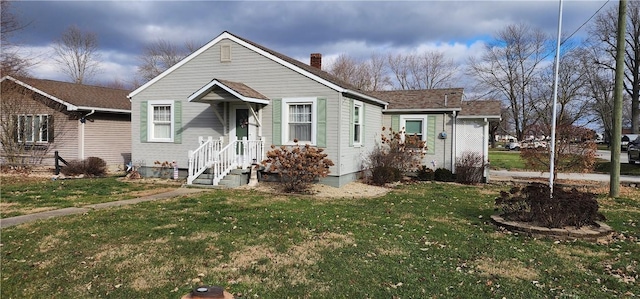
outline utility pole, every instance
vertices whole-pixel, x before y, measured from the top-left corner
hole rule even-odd
[[[610,182],[610,188],[609,197],[618,197],[620,193],[620,160],[621,146],[622,124],[622,102],[623,94],[624,66],[625,41],[626,27],[626,14],[627,0],[619,0],[619,5],[617,31],[616,61],[614,99],[612,135],[611,146],[611,159]]]

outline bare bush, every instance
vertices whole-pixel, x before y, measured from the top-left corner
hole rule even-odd
[[[381,185],[392,182],[399,181],[404,173],[417,170],[420,166],[426,150],[426,143],[415,135],[406,135],[403,130],[399,132],[389,131],[387,136],[386,128],[382,128],[382,132],[381,142],[377,144],[373,150],[368,156],[363,166],[369,172],[366,176],[368,182],[377,185]]]
[[[267,159],[261,162],[266,166],[266,171],[278,173],[280,180],[280,184],[285,192],[294,193],[302,193],[307,192],[313,182],[322,177],[326,177],[329,173],[329,167],[334,165],[321,148],[312,147],[308,144],[301,147],[295,139],[295,146],[286,146],[276,147],[272,145],[271,150],[267,152]]]
[[[486,166],[483,156],[479,153],[475,152],[463,152],[461,157],[456,160],[456,181],[460,183],[467,184],[477,184],[482,182],[483,178],[484,170]]]

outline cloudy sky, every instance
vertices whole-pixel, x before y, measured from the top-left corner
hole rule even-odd
[[[461,62],[481,49],[483,42],[491,38],[498,31],[511,24],[522,23],[542,29],[553,36],[557,34],[558,1],[397,1],[393,2],[377,1],[170,1],[22,1],[12,2],[12,10],[28,26],[12,37],[12,41],[21,45],[24,51],[37,58],[39,62],[30,72],[34,77],[58,80],[68,80],[51,61],[51,45],[71,24],[98,35],[102,65],[100,73],[93,78],[94,82],[130,81],[135,74],[143,45],[161,39],[181,45],[188,41],[203,44],[225,31],[244,37],[281,53],[308,63],[310,53],[322,52],[325,66],[343,52],[355,57],[367,57],[374,51],[381,53],[412,52],[436,49],[444,51],[449,57]],[[565,0],[563,10],[563,32],[568,35],[574,32],[604,5],[603,11],[615,6],[618,1],[587,1]],[[586,26],[575,33],[573,39],[579,41],[587,35]]]

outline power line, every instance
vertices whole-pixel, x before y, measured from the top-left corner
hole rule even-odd
[[[581,25],[566,38],[561,42],[561,46],[563,44],[574,35],[583,27],[593,19],[604,7],[606,5],[611,1],[609,0],[608,0],[595,12]]]

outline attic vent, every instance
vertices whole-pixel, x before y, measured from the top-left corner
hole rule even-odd
[[[231,60],[231,45],[229,44],[222,44],[220,50],[220,61],[223,62],[230,62]]]

